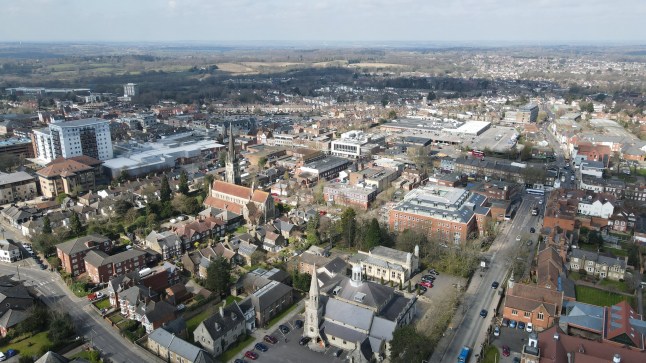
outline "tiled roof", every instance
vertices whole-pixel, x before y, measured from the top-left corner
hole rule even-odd
[[[60,176],[67,176],[75,174],[77,172],[92,170],[92,167],[77,161],[69,159],[58,158],[49,163],[46,167],[41,169],[37,171],[37,175],[42,176],[48,178]]]
[[[56,245],[57,249],[61,250],[63,252],[68,255],[76,253],[90,249],[90,248],[86,246],[86,242],[96,242],[97,244],[106,242],[107,240],[109,243],[109,238],[103,236],[97,235],[90,235],[70,240],[60,244]]]

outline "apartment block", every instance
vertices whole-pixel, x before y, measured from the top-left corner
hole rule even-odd
[[[112,247],[112,243],[109,238],[98,235],[90,235],[67,241],[63,243],[56,245],[58,258],[61,260],[61,264],[64,270],[73,276],[76,276],[86,271],[85,263],[84,259],[88,252],[96,250],[106,253],[110,251]]]
[[[107,283],[112,277],[122,275],[132,271],[136,271],[145,268],[145,259],[146,253],[137,249],[133,249],[110,256],[104,252],[95,250],[89,251],[85,257],[85,268],[92,282],[97,283]]]

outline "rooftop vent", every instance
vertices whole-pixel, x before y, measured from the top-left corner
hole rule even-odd
[[[342,287],[338,286],[334,288],[333,291],[333,295],[337,295],[340,292],[341,288]]]
[[[366,294],[359,292],[357,292],[354,297],[354,300],[357,302],[363,302],[366,295]]]

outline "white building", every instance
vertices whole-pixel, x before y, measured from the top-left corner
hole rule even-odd
[[[604,218],[608,218],[613,215],[614,210],[614,206],[610,201],[606,199],[594,198],[590,195],[588,198],[583,200],[579,202],[578,207],[578,213],[582,215]]]
[[[12,262],[17,261],[21,259],[21,255],[19,247],[4,238],[3,240],[0,240],[0,261],[5,262]]]
[[[139,93],[139,88],[138,84],[132,83],[128,83],[124,85],[124,97],[133,97],[138,95]]]
[[[332,155],[353,158],[358,158],[368,154],[374,149],[385,142],[385,135],[373,135],[365,134],[364,132],[355,130],[343,133],[340,138],[331,142],[330,151]]]
[[[52,123],[46,128],[34,131],[35,150],[36,158],[46,162],[50,162],[58,157],[62,157],[67,158],[84,155],[92,157],[101,160],[107,160],[113,158],[113,152],[110,129],[108,120],[93,118],[70,121],[61,121]]]

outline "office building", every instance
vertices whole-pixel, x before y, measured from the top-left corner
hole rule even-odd
[[[139,93],[139,85],[134,83],[128,83],[123,86],[124,88],[124,97],[133,97],[138,95]]]
[[[0,204],[4,204],[11,203],[22,200],[29,200],[34,198],[37,194],[37,188],[35,178],[26,172],[4,173],[0,172]]]

